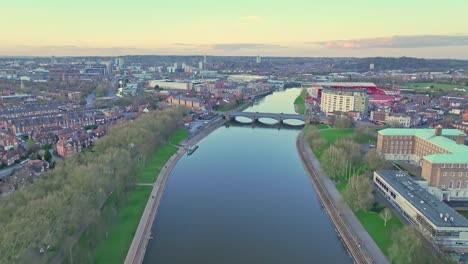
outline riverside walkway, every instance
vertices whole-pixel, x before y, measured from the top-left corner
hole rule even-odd
[[[319,162],[308,145],[302,139],[302,131],[299,135],[296,143],[299,154],[321,201],[330,218],[334,224],[337,231],[348,251],[356,263],[370,263],[389,264],[388,260],[377,245],[364,228],[351,210],[342,198],[341,194],[337,190],[334,183],[321,170]]]
[[[181,142],[181,145],[176,153],[169,159],[161,170],[155,183],[149,185],[153,185],[153,189],[151,193],[135,234],[125,260],[124,264],[139,264],[143,263],[144,258],[149,240],[151,237],[151,230],[164,190],[168,177],[173,168],[181,157],[186,153],[187,147],[195,144],[225,123],[225,121],[220,116],[212,120],[206,127],[191,138],[187,138]]]

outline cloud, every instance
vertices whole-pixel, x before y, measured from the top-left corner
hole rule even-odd
[[[413,36],[395,36],[363,39],[347,40],[337,40],[318,42],[308,42],[305,44],[313,44],[322,46],[326,48],[335,49],[356,49],[379,48],[412,48],[435,47],[458,46],[463,46],[468,45],[468,35],[415,35]]]
[[[225,51],[229,52],[236,51],[257,50],[268,49],[282,49],[287,47],[279,45],[273,44],[252,43],[232,43],[230,44],[216,44],[211,46],[212,49],[220,51]]]
[[[195,46],[193,44],[185,43],[173,43],[170,45],[175,46]]]
[[[256,24],[263,22],[263,18],[259,16],[256,16],[253,15],[249,16],[243,16],[239,17],[239,24],[244,26]]]

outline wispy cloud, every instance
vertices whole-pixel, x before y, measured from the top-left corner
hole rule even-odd
[[[246,25],[244,26],[256,24],[263,22],[263,18],[259,16],[249,15],[251,16],[243,16],[239,17],[239,24],[242,25]]]
[[[317,42],[308,42],[305,44],[313,44],[332,49],[355,49],[378,48],[413,48],[432,47],[463,46],[468,45],[468,35],[414,35],[412,36],[395,36],[363,39],[345,40],[337,40]]]
[[[287,47],[279,45],[273,44],[252,43],[232,43],[230,44],[220,44],[212,45],[211,48],[215,50],[224,51],[244,51],[248,50],[253,51],[253,50],[272,49],[282,49]]]

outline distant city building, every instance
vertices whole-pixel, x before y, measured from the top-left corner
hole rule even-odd
[[[200,61],[199,64],[199,69],[202,70],[204,69],[203,61]]]
[[[456,129],[443,129],[440,125],[434,129],[385,129],[378,131],[377,146],[377,150],[384,155],[385,159],[407,161],[422,167],[421,175],[428,183],[428,191],[441,200],[468,200],[468,146],[464,145],[464,140],[467,135]]]
[[[174,105],[182,106],[196,109],[200,108],[202,105],[202,101],[199,99],[195,98],[191,98],[179,96],[170,96],[168,99],[169,104]]]
[[[325,88],[322,92],[320,107],[322,111],[328,114],[336,112],[359,112],[362,114],[366,114],[368,105],[368,97],[366,89],[355,89],[351,90],[337,89],[333,89]]]
[[[82,99],[82,93],[80,92],[70,92],[66,95],[68,96],[68,100],[73,101],[78,101]]]
[[[122,58],[116,58],[115,61],[115,65],[120,68],[123,68],[124,64],[124,59]]]
[[[148,82],[150,87],[155,87],[157,84],[160,88],[164,89],[177,90],[191,90],[192,88],[192,83],[188,82],[175,82],[163,80],[153,80]]]
[[[261,63],[261,58],[259,54],[256,58],[256,62],[257,64]]]
[[[374,69],[374,63],[370,63],[369,68],[370,71],[373,71]]]
[[[398,211],[427,238],[439,246],[441,250],[448,251],[465,252],[468,248],[468,220],[444,203],[435,198],[413,180],[413,178],[401,171],[393,170],[374,171],[373,180],[376,187],[393,206]]]

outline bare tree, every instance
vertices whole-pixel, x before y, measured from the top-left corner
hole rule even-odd
[[[384,226],[386,226],[387,221],[391,219],[392,215],[392,213],[390,209],[386,207],[387,208],[385,208],[381,211],[379,215],[384,221]]]

